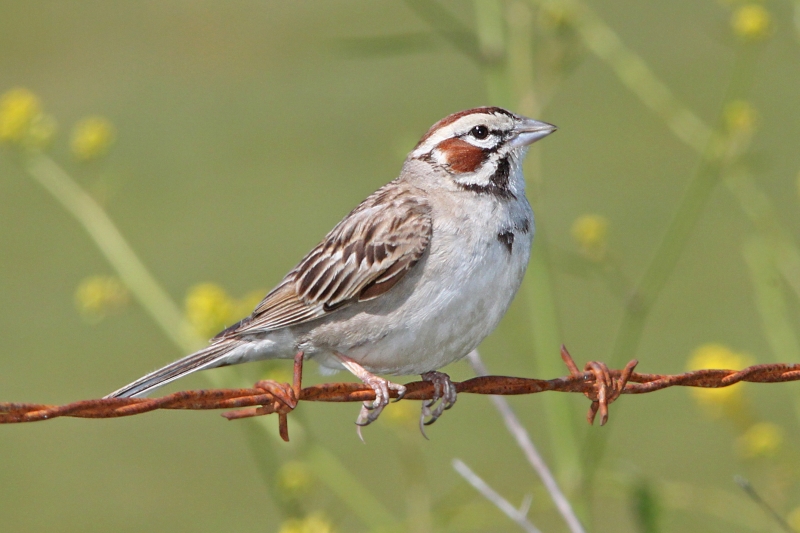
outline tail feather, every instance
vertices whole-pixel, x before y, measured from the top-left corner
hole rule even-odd
[[[225,365],[224,356],[240,344],[240,341],[224,341],[212,345],[182,358],[142,377],[131,383],[104,397],[107,398],[116,398],[139,397],[146,395],[155,389],[196,371]]]

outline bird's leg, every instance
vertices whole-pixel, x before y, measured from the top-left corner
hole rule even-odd
[[[432,424],[441,416],[444,411],[451,408],[456,402],[457,398],[457,394],[455,386],[452,382],[447,374],[436,371],[431,371],[421,375],[423,381],[431,382],[434,387],[434,394],[432,398],[423,402],[420,420],[420,429],[425,436],[424,426]],[[430,409],[438,400],[439,402],[435,409]],[[426,417],[430,417],[427,421]]]
[[[374,401],[365,401],[356,422],[359,427],[359,437],[360,435],[360,427],[368,425],[376,420],[384,408],[389,403],[390,395],[389,390],[394,390],[398,392],[398,399],[402,398],[406,391],[406,387],[402,385],[394,383],[371,373],[364,368],[352,359],[340,353],[334,353],[345,368],[357,377],[365,384],[372,388],[375,393],[375,397]]]

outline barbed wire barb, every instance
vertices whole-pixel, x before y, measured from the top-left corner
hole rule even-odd
[[[365,384],[350,382],[328,383],[302,388],[303,352],[295,356],[293,384],[267,380],[259,381],[252,388],[179,391],[159,398],[110,398],[85,400],[59,406],[29,403],[0,402],[0,424],[32,422],[62,417],[95,418],[113,418],[136,415],[159,409],[209,410],[222,409],[236,409],[221,414],[229,420],[277,413],[279,417],[279,431],[282,438],[288,440],[288,415],[301,401],[344,402],[361,402],[374,400],[374,391]],[[786,364],[782,363],[755,365],[741,370],[705,369],[673,375],[635,373],[636,360],[629,362],[623,370],[611,370],[603,362],[591,361],[580,371],[566,348],[562,346],[561,356],[571,373],[567,376],[548,380],[502,376],[482,376],[454,383],[457,393],[504,395],[532,394],[550,391],[581,393],[592,401],[586,420],[591,424],[599,412],[601,426],[608,420],[608,406],[623,394],[644,394],[675,386],[722,388],[741,382],[760,383],[774,383],[800,380],[800,364]],[[434,396],[434,386],[431,382],[419,381],[406,384],[405,400],[428,400]],[[396,397],[396,391],[389,391],[392,398]]]

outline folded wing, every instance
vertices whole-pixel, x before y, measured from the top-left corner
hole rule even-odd
[[[268,331],[303,323],[326,315],[355,302],[371,300],[387,292],[409,272],[423,255],[429,244],[432,232],[430,206],[422,199],[423,195],[409,187],[398,187],[396,183],[391,187],[385,186],[371,195],[338,224],[264,299],[251,316],[220,333],[215,339],[227,339],[259,331]]]

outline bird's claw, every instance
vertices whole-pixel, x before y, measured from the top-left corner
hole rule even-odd
[[[442,415],[444,411],[451,408],[456,402],[457,398],[457,394],[455,386],[452,382],[447,374],[435,371],[431,371],[421,375],[422,379],[432,383],[434,388],[434,392],[433,397],[429,400],[425,400],[422,405],[420,420],[420,432],[427,438],[423,427],[432,424]],[[435,408],[431,409],[435,404]]]
[[[406,394],[406,387],[402,385],[391,382],[383,378],[372,375],[370,377],[362,378],[365,384],[372,388],[375,393],[375,400],[364,402],[356,422],[358,436],[363,441],[363,437],[361,433],[361,428],[368,425],[377,420],[380,415],[390,400],[390,390],[397,391],[397,400],[401,399]]]

